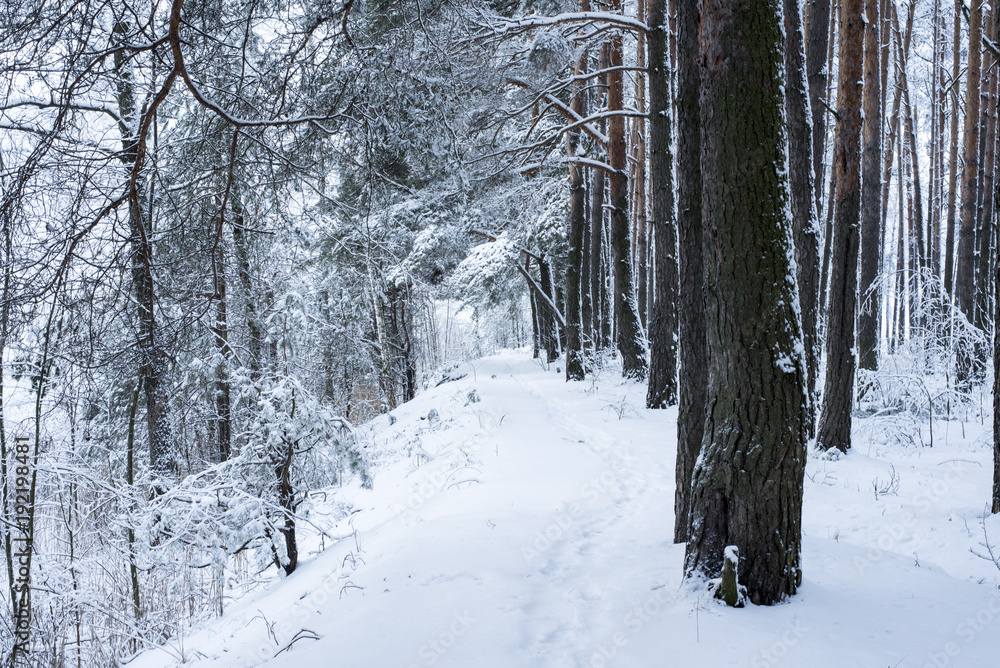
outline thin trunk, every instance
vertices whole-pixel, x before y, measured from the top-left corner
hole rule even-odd
[[[972,0],[969,18],[969,34],[970,38],[968,59],[963,158],[963,168],[961,186],[961,215],[958,244],[955,290],[958,306],[962,313],[971,324],[975,321],[975,247],[978,193],[976,188],[979,165],[979,129],[983,0]],[[971,350],[969,342],[960,343],[958,354],[957,381],[960,388],[967,389],[973,378],[980,374],[976,362],[979,356],[976,351]]]
[[[216,314],[214,326],[212,330],[217,350],[218,360],[215,371],[215,412],[216,433],[219,462],[229,459],[231,452],[231,394],[228,368],[235,354],[229,344],[227,284],[225,274],[225,268],[221,246],[215,253],[215,265],[216,281],[214,298],[216,302]]]
[[[958,175],[959,119],[961,110],[960,91],[961,21],[963,0],[956,0],[953,27],[953,49],[952,74],[949,86],[951,90],[952,109],[950,130],[949,169],[949,184],[946,227],[944,283],[949,296],[953,294],[955,267],[955,241],[957,218]]]
[[[649,320],[650,356],[650,370],[646,404],[648,408],[665,408],[677,403],[677,340],[677,297],[678,283],[676,219],[674,213],[673,160],[671,148],[671,116],[669,83],[670,75],[667,62],[667,29],[664,10],[665,0],[649,0],[649,30],[647,41],[649,50],[650,116],[650,150],[651,220],[654,237],[655,255],[655,302]]]
[[[12,549],[11,522],[9,515],[12,509],[10,487],[10,479],[8,475],[8,444],[6,436],[6,417],[4,397],[5,389],[4,381],[6,368],[4,361],[6,346],[10,332],[10,316],[12,301],[12,280],[13,266],[12,245],[13,233],[11,220],[4,210],[2,234],[3,238],[3,291],[0,295],[0,505],[0,532],[3,536],[3,541],[9,600],[11,604],[11,619],[17,619],[17,597],[15,593],[14,564]]]
[[[135,421],[140,391],[140,382],[137,382],[133,391],[129,409],[126,451],[126,481],[130,489],[134,484],[134,451]],[[138,569],[136,561],[135,534],[133,526],[129,522],[127,530],[127,540],[129,556],[129,571],[133,610],[133,615],[137,622],[141,619],[141,605]]]
[[[567,265],[565,273],[566,285],[565,292],[566,296],[565,313],[566,358],[565,371],[567,380],[583,380],[585,375],[583,359],[581,305],[581,280],[584,258],[584,233],[586,225],[586,198],[585,177],[583,167],[572,160],[576,157],[580,136],[579,129],[566,134],[567,155],[570,159],[569,172],[569,187],[570,203],[567,241],[568,245]],[[583,81],[579,80],[574,86],[571,109],[580,116],[584,116],[584,98]],[[576,61],[575,74],[579,77],[585,72],[588,55],[585,50]],[[580,10],[585,12],[590,9],[589,0],[581,0]]]
[[[976,290],[977,299],[975,324],[977,328],[987,332],[991,313],[990,306],[991,283],[990,276],[991,244],[994,228],[993,218],[994,210],[994,177],[997,131],[996,133],[997,85],[996,58],[987,50],[984,55],[984,81],[983,88],[986,101],[982,108],[981,133],[982,174],[979,187],[981,202],[977,232],[978,260]],[[986,38],[997,44],[997,24],[995,11],[990,11],[986,26]],[[985,364],[985,354],[981,362]]]
[[[542,324],[540,320],[540,314],[541,310],[538,305],[536,296],[529,282],[529,300],[531,312],[532,328],[533,358],[538,359],[540,355]],[[527,277],[530,271],[530,257],[525,257],[524,273]]]
[[[898,198],[897,209],[898,229],[896,243],[896,292],[894,341],[896,348],[904,342],[906,327],[905,323],[906,301],[907,269],[905,261],[906,255],[906,212],[904,194],[905,174],[902,145],[897,155],[897,192]]]
[[[834,148],[834,166],[837,175],[835,197],[835,224],[832,251],[832,269],[827,337],[827,363],[825,387],[817,437],[817,446],[825,451],[834,447],[846,452],[851,446],[851,414],[855,368],[854,354],[861,188],[860,179],[860,148],[862,124],[862,98],[864,26],[863,0],[844,0],[841,4],[838,101],[837,107],[839,115]]]
[[[789,163],[789,179],[798,286],[806,364],[806,385],[810,408],[809,433],[811,437],[814,428],[815,392],[818,371],[819,349],[817,332],[819,271],[819,233],[818,216],[814,194],[810,101],[806,85],[803,29],[797,0],[783,0],[785,37],[784,50],[786,77],[786,96],[785,107],[788,129]]]
[[[648,326],[647,304],[649,291],[648,286],[650,278],[648,262],[650,229],[647,224],[646,151],[646,119],[634,116],[631,120],[631,136],[630,140],[633,158],[630,162],[630,172],[631,200],[634,224],[633,243],[636,292],[636,304],[643,327]],[[646,112],[646,85],[644,71],[646,64],[646,40],[645,33],[639,32],[637,39],[636,64],[634,105],[638,112]],[[640,22],[645,22],[645,0],[637,0],[637,17]]]
[[[169,475],[172,468],[172,451],[169,415],[167,376],[169,361],[159,337],[155,314],[156,299],[152,270],[154,265],[151,221],[145,220],[141,208],[143,185],[139,182],[129,200],[129,214],[132,286],[137,320],[137,346],[140,357],[140,373],[146,397],[146,413],[151,470],[156,480],[153,486],[159,486],[159,480]],[[120,158],[128,167],[133,168],[138,160],[139,137],[134,134],[138,111],[135,98],[135,88],[130,67],[124,51],[116,51],[114,55],[120,135],[123,149]],[[115,25],[114,32],[119,38],[127,33],[127,27],[120,23]]]
[[[619,113],[610,117],[608,123],[609,161],[612,172],[608,175],[609,189],[611,241],[611,257],[614,291],[613,298],[617,347],[621,356],[623,377],[642,379],[646,376],[646,351],[636,303],[635,285],[632,272],[629,232],[628,167],[624,116]],[[624,111],[623,62],[623,36],[615,33],[610,39],[609,64],[612,70],[608,74],[608,112]],[[622,14],[622,0],[611,0],[610,11]]]
[[[827,92],[829,70],[827,64],[828,49],[831,41],[831,0],[809,0],[807,7],[806,74],[808,83],[812,121],[812,149],[814,200],[817,211],[821,211],[822,201],[823,160],[825,149],[826,127],[825,121],[826,109],[823,103]]]
[[[546,362],[551,364],[558,358],[559,350],[559,336],[558,325],[555,318],[550,309],[542,308],[539,312],[539,319],[542,324],[541,333],[542,345],[546,352]],[[538,262],[540,281],[540,285],[545,297],[551,305],[556,305],[556,298],[550,265],[546,258]]]
[[[863,99],[864,117],[862,133],[861,249],[860,308],[858,319],[858,363],[860,368],[876,370],[878,362],[878,311],[881,295],[878,289],[878,276],[881,258],[881,185],[880,181],[882,117],[880,79],[880,26],[878,0],[865,0],[866,17],[864,43],[864,82]]]

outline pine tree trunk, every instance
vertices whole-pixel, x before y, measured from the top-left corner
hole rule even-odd
[[[819,276],[819,233],[818,216],[814,198],[812,153],[811,118],[808,93],[805,80],[802,24],[797,0],[783,0],[785,34],[786,104],[789,151],[789,176],[797,274],[807,373],[807,392],[810,402],[810,416],[814,408],[814,397],[820,352],[817,334]],[[811,434],[814,426],[811,418],[808,426]]]
[[[676,220],[674,215],[673,160],[671,148],[671,128],[669,78],[666,49],[667,45],[667,31],[664,8],[665,0],[649,0],[649,31],[647,35],[649,54],[650,117],[649,170],[651,194],[651,224],[654,236],[655,256],[655,298],[649,321],[650,357],[650,370],[646,404],[648,408],[665,408],[677,403],[677,344],[676,340],[678,273]]]
[[[994,464],[992,498],[991,513],[1000,513],[1000,336],[994,336],[993,344],[994,370],[993,393],[993,436]],[[1000,271],[993,274],[994,310],[994,323],[1000,323]]]
[[[841,4],[838,99],[837,107],[839,116],[834,147],[834,165],[836,176],[834,237],[831,253],[832,272],[830,282],[829,318],[827,329],[827,363],[825,387],[816,444],[824,450],[835,447],[845,452],[851,445],[851,414],[855,368],[854,356],[860,211],[860,145],[862,125],[861,112],[863,69],[864,17],[862,0],[844,0]]]
[[[608,177],[610,207],[611,257],[614,292],[613,299],[617,348],[621,356],[623,376],[635,379],[645,378],[647,368],[645,344],[638,313],[632,269],[629,222],[628,179],[627,151],[624,115],[616,114],[609,118],[608,124],[610,173]],[[624,111],[623,62],[623,38],[619,33],[610,38],[608,85],[608,112]],[[612,0],[610,8],[613,13],[622,13],[621,0]]]
[[[992,255],[992,241],[994,229],[994,177],[997,135],[996,129],[997,87],[996,58],[987,50],[984,54],[984,76],[983,89],[986,102],[983,106],[980,127],[982,160],[979,217],[977,226],[978,265],[977,270],[976,293],[977,298],[975,326],[984,332],[988,329],[991,314],[990,299],[992,283],[990,271],[990,262]],[[986,22],[985,37],[995,44],[997,43],[997,25],[995,10],[990,12]],[[983,350],[980,362],[985,368],[987,351]]]
[[[960,102],[960,90],[961,20],[963,0],[956,0],[953,27],[953,55],[951,89],[952,109],[950,131],[949,166],[949,185],[945,236],[944,281],[946,292],[950,295],[954,294],[955,255],[956,213],[958,186],[958,161]]]
[[[863,106],[864,116],[862,135],[861,250],[861,275],[860,292],[862,303],[858,319],[858,337],[859,367],[875,371],[878,361],[878,311],[880,303],[880,292],[877,288],[881,254],[881,185],[880,181],[882,118],[880,80],[880,24],[877,0],[867,0],[866,9]]]
[[[814,200],[817,211],[821,211],[822,201],[823,160],[825,148],[826,129],[825,118],[827,111],[823,103],[827,92],[828,78],[827,57],[831,28],[831,0],[809,0],[807,14],[806,73],[808,83],[812,121],[812,145]]]
[[[584,170],[581,165],[572,161],[576,156],[580,134],[579,130],[568,132],[566,137],[569,166],[569,183],[570,199],[567,264],[565,273],[566,283],[566,303],[564,311],[566,319],[566,381],[583,380],[585,375],[582,349],[581,284],[582,267],[584,260],[584,242],[586,222],[586,194]],[[571,107],[576,114],[583,116],[584,104],[583,80],[579,80],[574,86]],[[588,56],[585,51],[577,60],[576,75],[581,76],[585,69]],[[585,1],[581,3],[581,11],[586,11],[590,4]]]
[[[542,346],[546,353],[546,362],[551,364],[558,358],[559,344],[559,334],[558,325],[551,308],[545,304],[541,304],[538,310],[541,335],[540,335]],[[544,294],[550,304],[556,305],[556,298],[550,265],[546,257],[538,262],[540,279],[539,283]]]
[[[677,0],[677,43],[678,81],[676,108],[677,120],[677,211],[679,250],[679,296],[678,300],[679,368],[679,382],[678,439],[675,476],[675,543],[686,542],[688,537],[692,474],[701,448],[705,417],[705,405],[708,380],[708,358],[704,293],[701,146],[701,125],[699,103],[701,70],[698,61],[698,39],[699,9],[698,0]]]
[[[975,247],[978,194],[976,189],[979,164],[979,130],[982,30],[982,0],[972,0],[969,18],[969,33],[970,37],[967,76],[962,180],[961,185],[961,216],[959,232],[955,290],[956,300],[960,310],[970,323],[975,322]],[[956,381],[960,388],[967,388],[978,371],[975,367],[976,352],[970,349],[969,345],[959,345]]]
[[[647,224],[646,155],[646,120],[640,116],[631,118],[630,148],[633,158],[629,161],[631,178],[629,182],[631,190],[632,219],[634,223],[633,244],[636,303],[642,326],[648,327],[647,305],[650,279],[649,268],[649,239],[651,231]],[[646,54],[645,33],[639,33],[637,39],[635,85],[634,106],[641,113],[646,113],[646,85],[644,71],[646,64]],[[637,0],[637,17],[640,22],[645,22],[645,0]]]
[[[808,425],[806,373],[791,256],[793,249],[785,144],[783,40],[781,3],[774,0],[751,0],[737,3],[705,2],[701,19],[702,95],[702,156],[705,235],[705,278],[710,359],[707,415],[703,447],[694,475],[685,569],[687,577],[719,577],[726,546],[737,546],[740,555],[739,580],[755,605],[772,605],[793,594],[801,582],[800,560],[802,487]]]

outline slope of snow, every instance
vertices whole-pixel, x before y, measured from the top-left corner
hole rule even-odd
[[[620,380],[614,368],[603,371],[598,380],[567,384],[555,369],[546,371],[523,351],[512,351],[463,366],[465,377],[434,388],[366,428],[376,460],[374,490],[331,490],[356,512],[307,541],[297,573],[230,604],[225,616],[161,649],[144,653],[129,665],[144,668],[183,664],[205,668],[264,666],[269,668],[474,666],[491,667],[660,666],[933,667],[1000,665],[1000,569],[969,551],[985,553],[984,540],[1000,541],[1000,519],[982,517],[991,489],[992,456],[987,427],[940,423],[934,448],[879,445],[873,433],[842,460],[810,455],[805,486],[803,584],[798,595],[781,606],[730,609],[681,584],[684,546],[672,544],[676,410],[644,410],[645,386]],[[321,503],[310,519],[324,527]]]

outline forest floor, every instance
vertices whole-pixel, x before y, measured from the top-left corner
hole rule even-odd
[[[933,448],[896,437],[906,431],[929,443],[928,427],[873,418],[856,420],[853,451],[838,460],[810,452],[806,473],[803,518],[803,583],[799,593],[781,606],[731,609],[681,584],[684,546],[672,544],[676,410],[645,410],[645,385],[622,380],[613,366],[584,382],[566,383],[555,365],[547,370],[521,349],[460,366],[452,376],[466,376],[423,392],[417,399],[359,429],[372,457],[374,489],[335,488],[312,509],[296,573],[229,603],[224,616],[133,660],[129,666],[277,667],[571,667],[748,666],[912,668],[1000,666],[1000,567],[976,554],[1000,556],[1000,517],[985,517],[992,484],[991,420],[935,421]],[[348,503],[352,513],[332,512]]]

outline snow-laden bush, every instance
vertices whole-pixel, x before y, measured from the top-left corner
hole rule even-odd
[[[976,355],[988,349],[990,336],[972,325],[951,301],[938,277],[925,273],[922,278],[922,298],[911,300],[916,309],[909,319],[909,338],[898,342],[880,356],[877,370],[858,369],[858,410],[870,418],[863,424],[874,442],[934,446],[934,419],[983,420],[984,388],[992,384],[992,374],[987,365],[973,372],[971,382],[964,387],[957,381],[957,355],[961,350]]]
[[[347,476],[355,475],[365,487],[370,485],[364,453],[355,438],[352,426],[291,377],[279,377],[262,384],[256,403],[250,410],[246,431],[237,438],[243,444],[232,458],[190,475],[142,508],[137,523],[149,565],[169,565],[177,558],[175,547],[185,547],[185,558],[190,559],[192,549],[201,565],[224,567],[230,557],[249,550],[259,571],[272,562],[286,569],[289,565],[289,531],[293,542],[296,512],[311,490],[340,483]]]

